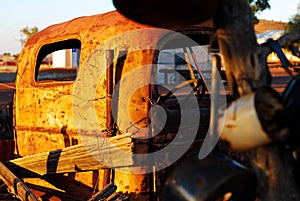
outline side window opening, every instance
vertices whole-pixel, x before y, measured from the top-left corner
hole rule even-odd
[[[78,39],[70,39],[63,41],[57,42],[45,45],[41,48],[38,55],[36,64],[35,69],[35,81],[38,82],[65,81],[72,81],[76,79],[78,68],[79,70],[81,43]]]

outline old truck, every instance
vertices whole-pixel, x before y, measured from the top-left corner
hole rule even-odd
[[[211,44],[214,40],[214,29],[211,21],[187,27],[172,27],[168,29],[158,29],[129,20],[114,10],[108,13],[77,18],[60,24],[53,25],[37,33],[29,39],[20,54],[15,82],[10,93],[9,108],[13,131],[6,143],[14,141],[2,154],[14,153],[9,158],[1,159],[15,178],[23,178],[21,188],[27,186],[23,195],[16,183],[6,182],[13,193],[22,199],[63,200],[110,200],[159,200],[167,176],[180,160],[194,159],[209,128],[210,105],[209,86],[211,75]],[[235,173],[246,173],[241,179],[249,179],[249,187],[253,181],[246,170],[224,158],[221,161],[229,161],[223,168],[219,159],[218,166],[232,174],[220,175],[221,179],[213,177],[213,181],[230,180]],[[72,58],[74,62],[58,67],[54,67],[54,54],[62,50],[67,50],[62,54],[65,60]],[[42,65],[44,58],[53,56],[53,66]],[[67,51],[78,53],[67,56]],[[2,175],[3,180],[10,180]],[[208,196],[205,192],[202,197]]]

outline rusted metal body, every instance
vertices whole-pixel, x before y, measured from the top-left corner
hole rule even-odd
[[[164,38],[164,43],[170,43],[166,38],[168,31],[163,29],[154,32],[148,30],[153,27],[130,21],[115,11],[108,13],[92,16],[82,17],[66,22],[48,27],[31,37],[23,48],[19,58],[16,80],[16,90],[14,100],[14,126],[16,134],[16,148],[15,153],[21,157],[29,156],[51,151],[63,149],[99,137],[99,130],[106,137],[131,132],[127,122],[132,122],[137,127],[143,128],[149,124],[149,112],[153,98],[153,86],[147,85],[140,87],[128,100],[125,95],[133,93],[130,82],[122,82],[119,86],[117,106],[127,105],[128,110],[117,110],[116,116],[112,117],[112,98],[113,88],[130,72],[147,65],[153,65],[157,55],[157,46]],[[99,190],[113,179],[119,191],[130,194],[133,200],[148,200],[154,198],[149,195],[155,191],[152,174],[130,174],[117,171],[99,170],[95,167],[93,171],[81,173],[68,174],[69,179],[78,181],[90,188]],[[62,48],[75,48],[80,49],[80,59],[78,69],[68,70],[72,73],[71,80],[39,80],[38,73],[42,59],[52,51]],[[211,36],[214,32],[210,23],[189,27],[179,27],[173,30],[192,31],[199,31],[198,36],[202,35],[206,37],[202,42],[207,45]],[[142,81],[151,79],[152,68],[146,68],[142,71],[137,71],[135,78]],[[26,179],[27,182],[46,187],[54,188],[54,186],[40,179]],[[146,153],[150,150],[149,143],[142,144],[136,143],[132,149]],[[146,137],[151,135],[151,128],[146,132],[141,134]],[[90,107],[94,108],[94,114],[87,113]],[[88,195],[82,195],[82,199],[91,197],[92,192]],[[206,31],[201,32],[203,26],[207,26]],[[86,119],[86,121],[78,121],[78,119]],[[99,71],[101,76],[95,76]],[[74,73],[76,73],[76,79],[74,80]],[[139,33],[130,34],[135,31]]]

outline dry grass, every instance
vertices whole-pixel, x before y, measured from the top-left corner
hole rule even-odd
[[[255,28],[256,33],[260,34],[263,33],[268,30],[285,30],[288,24],[287,22],[270,21],[268,20],[260,20],[258,24],[256,24],[254,28]]]
[[[7,73],[16,72],[17,66],[0,66],[0,73]]]

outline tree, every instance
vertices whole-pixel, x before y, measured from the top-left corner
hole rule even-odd
[[[7,52],[2,54],[4,55],[2,56],[11,56],[11,54]]]
[[[24,28],[20,30],[21,34],[25,36],[25,38],[21,38],[20,43],[21,41],[22,46],[26,43],[29,38],[29,37],[38,32],[38,28],[35,26],[31,28],[30,28],[28,26],[24,27]]]
[[[266,9],[270,9],[270,7],[269,0],[248,0],[248,2],[252,10],[254,21],[254,23],[258,23],[259,21],[256,15],[257,13],[261,12]]]
[[[20,55],[19,53],[14,55],[13,55],[15,60],[18,60]]]
[[[299,31],[300,29],[300,4],[298,4],[297,12],[298,13],[294,15],[290,20],[288,24],[287,31],[290,32],[295,31]]]

